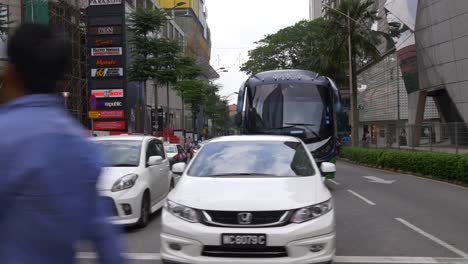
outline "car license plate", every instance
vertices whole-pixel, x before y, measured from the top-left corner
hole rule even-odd
[[[221,237],[222,245],[225,246],[239,247],[248,246],[265,247],[267,244],[267,238],[265,234],[222,234]]]

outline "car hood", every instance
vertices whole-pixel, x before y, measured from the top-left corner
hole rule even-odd
[[[315,204],[330,199],[330,194],[328,190],[317,176],[307,177],[281,178],[275,178],[255,177],[251,178],[209,177],[199,177],[183,176],[174,190],[170,193],[169,198],[172,201],[192,208],[208,210],[241,211],[263,211],[286,210],[295,209]]]
[[[111,190],[114,183],[120,178],[128,174],[134,173],[137,171],[137,167],[104,167],[99,178],[97,185],[97,189],[100,191]]]

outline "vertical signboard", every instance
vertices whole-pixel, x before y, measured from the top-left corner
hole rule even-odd
[[[98,110],[92,113],[95,118],[92,129],[100,131],[126,131],[128,126],[126,118],[126,65],[125,28],[125,2],[122,0],[89,0],[89,5],[87,9],[88,19],[88,82],[90,89],[89,94],[95,98],[94,104],[90,106],[90,110]]]

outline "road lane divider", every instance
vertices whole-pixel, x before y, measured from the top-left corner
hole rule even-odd
[[[341,184],[336,181],[331,179],[329,179],[327,180],[335,184],[335,185],[339,185]]]
[[[127,259],[132,260],[147,260],[152,261],[157,260],[161,260],[161,254],[155,253],[123,253],[125,254],[121,254]],[[75,255],[77,259],[97,259],[98,257],[96,253],[94,252],[79,252]]]
[[[376,204],[363,196],[354,191],[350,190],[348,190],[348,192],[362,200],[368,204],[373,206],[376,205]]]
[[[414,231],[427,238],[445,248],[462,257],[468,260],[468,254],[459,249],[436,237],[428,233],[416,226],[401,218],[394,218],[398,221],[408,227]]]
[[[468,264],[468,259],[462,258],[446,258],[424,257],[395,257],[373,256],[337,256],[334,260],[336,264],[345,263],[361,263],[359,264],[371,263],[376,264],[374,263],[397,264],[457,264]]]

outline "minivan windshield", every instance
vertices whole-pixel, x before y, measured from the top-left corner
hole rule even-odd
[[[225,142],[211,142],[204,147],[197,155],[188,171],[188,175],[199,177],[285,177],[308,176],[315,175],[314,167],[305,149],[302,144],[298,142],[270,141],[227,141]]]
[[[140,153],[141,149],[142,141],[132,140],[98,140],[94,142],[99,146],[100,150],[104,157],[105,167],[137,167],[140,162]]]

